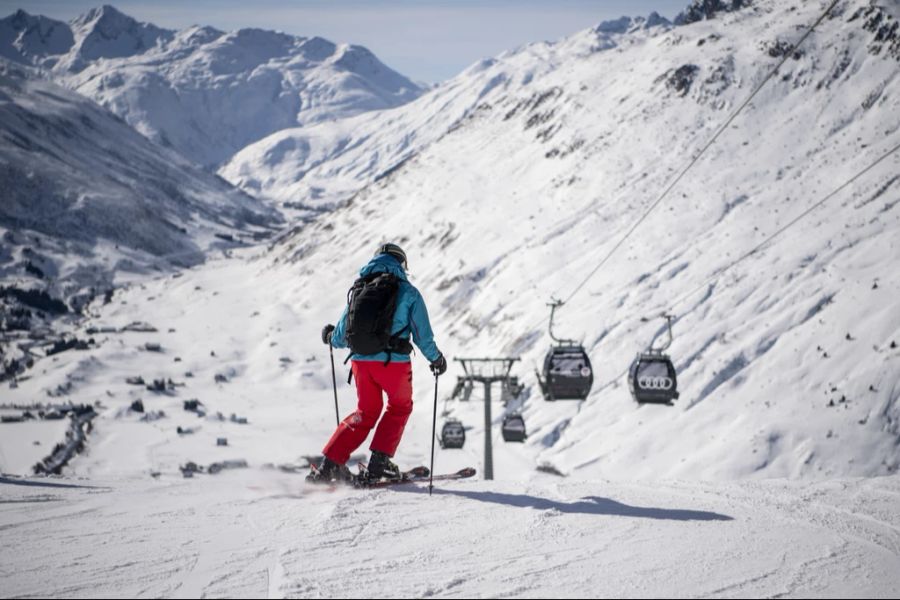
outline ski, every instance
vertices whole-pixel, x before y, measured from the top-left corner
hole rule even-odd
[[[400,473],[400,479],[381,479],[373,481],[369,479],[366,462],[360,461],[357,463],[358,473],[354,478],[353,483],[354,487],[373,487],[373,484],[382,483],[404,483],[429,477],[430,472],[427,466],[418,466]]]
[[[360,478],[355,486],[363,489],[380,488],[406,484],[428,482],[431,478],[435,481],[441,481],[458,480],[473,477],[476,473],[476,469],[470,467],[462,469],[453,473],[438,474],[430,478],[427,468],[423,467],[425,474],[396,480],[381,480],[370,482],[364,480]]]
[[[326,482],[313,483],[312,486],[333,491],[338,488],[346,486],[361,489],[374,489],[406,484],[427,482],[431,480],[436,481],[447,481],[471,478],[476,474],[476,469],[471,467],[465,468],[453,473],[438,474],[431,477],[428,467],[418,466],[402,472],[400,479],[382,479],[371,481],[366,477],[366,463],[358,463],[359,474],[354,476],[351,481],[343,481],[337,480]],[[316,470],[315,465],[311,465],[312,470]]]
[[[358,467],[359,473],[355,475],[349,474],[350,479],[337,479],[329,481],[311,481],[307,477],[307,482],[317,486],[327,487],[345,485],[353,487],[367,487],[361,484],[368,481],[366,468],[367,464],[362,461],[358,461]],[[401,479],[391,481],[396,483],[427,478],[430,473],[428,467],[422,466],[418,466],[411,469],[401,472]],[[311,462],[309,466],[311,475],[318,474],[319,468],[316,464]]]

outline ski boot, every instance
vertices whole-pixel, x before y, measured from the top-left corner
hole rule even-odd
[[[381,479],[394,480],[398,480],[402,479],[402,474],[398,466],[392,462],[387,454],[373,450],[370,460],[366,467],[366,473],[368,481],[377,481]]]
[[[310,483],[321,484],[326,484],[348,482],[352,481],[353,477],[350,471],[345,465],[339,464],[324,456],[318,468],[314,463],[310,465],[311,469],[310,473],[306,476],[306,481]]]

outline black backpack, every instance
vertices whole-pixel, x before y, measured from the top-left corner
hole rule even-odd
[[[346,328],[346,335],[351,351],[355,354],[370,355],[387,350],[389,362],[391,352],[408,354],[413,349],[405,336],[392,336],[391,332],[400,286],[400,279],[391,273],[375,273],[357,279],[348,293],[348,308]]]

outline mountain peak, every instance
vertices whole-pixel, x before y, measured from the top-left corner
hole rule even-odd
[[[210,26],[193,25],[178,32],[177,36],[187,44],[197,46],[209,43],[225,35],[225,32]]]
[[[0,25],[6,25],[15,31],[24,29],[37,20],[37,18],[22,9],[18,9],[17,11],[7,16],[0,20]]]
[[[648,16],[645,23],[645,27],[649,28],[661,25],[668,25],[672,23],[666,18],[660,15],[656,11],[652,11]]]
[[[714,18],[720,13],[737,11],[751,4],[753,0],[692,0],[692,2],[676,17],[674,21],[676,25],[683,25]]]
[[[100,7],[92,10],[102,15],[112,17],[122,17],[131,18],[126,15],[117,9],[113,5],[105,4]]]
[[[82,26],[90,24],[98,24],[101,22],[108,25],[116,23],[126,24],[137,23],[135,19],[123,13],[111,5],[103,5],[101,6],[92,8],[85,13],[74,19],[73,24],[77,26]]]
[[[303,41],[300,46],[305,57],[310,60],[320,62],[325,60],[335,54],[337,50],[337,45],[329,40],[318,36],[314,36]]]
[[[0,20],[0,23],[5,23],[9,25],[15,30],[24,30],[37,24],[46,23],[50,23],[55,24],[60,22],[38,15],[33,15],[22,9],[17,9],[19,10]]]
[[[79,41],[79,59],[88,61],[103,58],[118,58],[140,54],[155,46],[161,41],[166,41],[174,37],[174,32],[160,28],[148,23],[142,23],[123,13],[110,4],[92,9],[72,21],[72,26]],[[70,66],[76,71],[84,67],[81,62],[76,60]]]
[[[0,56],[22,63],[51,67],[55,59],[50,57],[61,55],[68,51],[74,43],[70,28],[66,23],[38,15],[32,15],[20,9],[14,13],[0,20]]]
[[[667,19],[661,16],[657,12],[653,12],[647,17],[633,17],[625,16],[615,19],[601,22],[593,28],[596,33],[621,34],[629,33],[641,29],[648,29],[656,26],[672,24]]]
[[[48,27],[0,27],[0,56],[50,69],[58,81],[116,111],[119,116],[148,137],[211,169],[222,164],[240,149],[281,129],[350,117],[366,111],[392,108],[417,97],[423,92],[414,83],[382,64],[370,51],[360,46],[335,43],[321,37],[305,37],[256,28],[244,28],[226,32],[198,24],[175,32],[136,20],[108,4],[89,9],[77,18],[57,25],[52,47],[36,34]]]

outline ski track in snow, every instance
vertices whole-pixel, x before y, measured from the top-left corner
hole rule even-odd
[[[115,481],[104,487],[47,488],[4,485],[0,510],[5,543],[1,551],[4,595],[18,597],[111,595],[189,597],[557,597],[644,596],[713,597],[894,596],[900,584],[900,519],[895,504],[900,495],[900,477],[839,480],[810,485],[777,480],[722,484],[681,482],[627,483],[592,481],[521,485],[509,482],[458,482],[438,486],[430,499],[425,485],[374,491],[306,489],[301,477],[248,470],[202,480]],[[60,502],[33,501],[35,490]],[[285,498],[284,489],[304,494]]]

